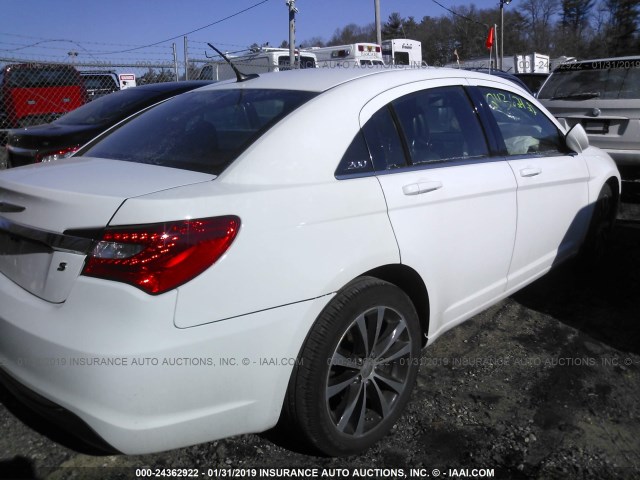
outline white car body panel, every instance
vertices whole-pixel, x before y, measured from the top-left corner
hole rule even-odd
[[[362,273],[381,265],[399,263],[399,253],[376,178],[370,177],[347,183],[336,181],[298,187],[254,187],[214,182],[149,195],[128,200],[113,218],[112,225],[137,224],[145,220],[154,223],[169,215],[176,218],[199,218],[233,213],[244,220],[231,251],[204,273],[179,289],[179,299],[175,316],[176,326],[183,328],[216,321],[314,298],[334,292],[350,281],[354,269]],[[263,275],[255,275],[250,272],[271,272],[271,280],[265,283]],[[288,249],[283,265],[283,245]],[[354,249],[363,253],[354,257]]]
[[[129,197],[147,194],[180,186],[213,180],[215,176],[194,172],[150,165],[83,157],[74,157],[61,162],[29,165],[18,169],[10,169],[3,171],[0,177],[0,202],[16,203],[25,207],[28,211],[28,223],[24,221],[25,214],[17,213],[2,213],[4,217],[29,226],[36,226],[40,229],[60,233],[68,229],[94,227],[104,227],[124,200]]]
[[[128,286],[115,284],[106,288],[103,281],[80,277],[66,304],[54,305],[33,297],[0,275],[0,301],[3,319],[11,316],[17,320],[0,322],[0,365],[27,387],[74,413],[90,425],[101,437],[124,453],[137,454],[170,449],[232,435],[266,430],[277,422],[290,373],[310,324],[329,299],[322,298],[227,321],[190,329],[176,329],[172,320],[177,291],[154,298]],[[118,365],[82,365],[77,362],[92,362],[94,358],[125,362]],[[89,302],[95,306],[95,314],[87,316],[85,306]],[[201,359],[212,359],[213,365],[203,364]],[[279,365],[262,363],[276,358]],[[113,335],[113,331],[126,331],[128,335]]]
[[[517,287],[542,273],[546,273],[554,263],[558,263],[577,252],[588,227],[590,216],[584,215],[584,209],[588,202],[588,171],[582,155],[577,154],[564,156],[516,159],[508,161],[518,182],[517,202],[518,208],[517,237],[509,274],[508,288]]]
[[[491,162],[478,165],[467,165],[449,168],[439,168],[379,176],[389,207],[389,213],[400,247],[402,263],[412,267],[421,275],[430,291],[430,322],[429,337],[436,336],[446,330],[446,326],[466,316],[477,307],[500,296],[505,290],[508,270],[516,234],[516,185],[511,171],[504,162]],[[418,184],[438,181],[443,187],[423,194],[407,195],[402,190],[407,185]]]

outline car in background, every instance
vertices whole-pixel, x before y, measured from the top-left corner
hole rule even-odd
[[[0,129],[19,128],[50,122],[86,103],[87,97],[83,81],[79,73],[73,66],[67,65],[33,64],[7,64],[0,72]]]
[[[583,126],[589,138],[590,143],[606,151],[616,162],[619,166],[637,169],[640,165],[640,55],[616,58],[607,58],[566,63],[556,67],[539,92],[538,99],[553,115],[566,122],[569,128],[579,124]]]
[[[159,83],[130,88],[113,93],[86,104],[50,123],[22,129],[13,129],[8,132],[6,149],[7,153],[7,168],[55,160],[71,155],[83,145],[96,136],[127,117],[149,106],[184,92],[213,83],[209,81],[188,81]]]
[[[550,74],[549,73],[535,72],[530,72],[526,73],[514,73],[513,75],[519,79],[526,84],[530,91],[537,95],[542,85],[546,80]]]
[[[91,101],[101,97],[120,90],[119,78],[116,72],[112,71],[79,71],[80,74],[84,82],[88,97],[88,100]]]
[[[265,431],[279,423],[292,429],[300,440],[326,455],[349,455],[364,451],[391,430],[409,400],[421,362],[421,350],[450,329],[541,277],[555,266],[576,255],[597,255],[612,228],[621,187],[615,163],[603,151],[590,146],[581,124],[568,131],[530,95],[512,83],[492,75],[447,68],[293,69],[219,83],[177,96],[123,122],[86,145],[71,158],[0,172],[0,381],[34,408],[50,409],[52,419],[110,449],[131,454],[166,450],[244,433]]]

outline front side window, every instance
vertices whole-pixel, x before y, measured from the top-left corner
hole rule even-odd
[[[198,91],[175,97],[142,113],[76,155],[90,156],[185,169],[218,175],[250,145],[276,123],[315,95],[311,92],[280,90],[233,89]]]
[[[563,153],[565,149],[563,137],[553,122],[532,103],[519,95],[506,91],[490,88],[480,87],[481,92],[498,127],[502,136],[507,155],[516,155],[539,154],[546,155],[556,153]]]
[[[465,160],[488,156],[488,149],[483,130],[471,104],[462,87],[444,87],[425,90],[407,95],[391,103],[393,107],[403,132],[413,165],[445,161]]]

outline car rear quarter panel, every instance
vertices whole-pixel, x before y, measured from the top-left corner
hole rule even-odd
[[[348,95],[338,95],[328,101],[313,100],[272,129],[214,181],[127,200],[112,220],[111,226],[221,215],[238,215],[241,220],[240,231],[227,253],[205,272],[180,288],[174,323],[182,329],[311,299],[331,294],[362,273],[382,265],[399,263],[399,252],[387,214],[386,204],[378,180],[372,176],[341,181],[335,178],[334,172],[344,152],[358,130],[358,111],[361,103]]]

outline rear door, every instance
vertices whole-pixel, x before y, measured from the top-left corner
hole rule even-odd
[[[414,84],[391,90],[371,101],[362,111],[361,124],[387,202],[389,215],[398,243],[402,262],[418,271],[430,292],[431,323],[429,335],[433,336],[463,320],[484,307],[504,292],[516,231],[516,182],[507,161],[491,159],[485,135],[477,115],[462,85],[450,86],[451,80],[429,81],[422,89]]]
[[[492,119],[501,145],[501,150],[513,171],[518,185],[517,201],[518,205],[517,236],[508,279],[508,288],[513,289],[548,271],[550,267],[576,252],[579,247],[588,223],[588,213],[585,207],[588,202],[588,169],[581,155],[568,151],[564,141],[564,136],[553,121],[533,103],[522,95],[486,84],[478,87],[483,102]]]

